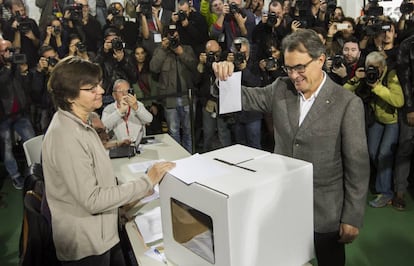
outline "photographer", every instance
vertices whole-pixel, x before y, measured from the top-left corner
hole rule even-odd
[[[161,46],[156,48],[150,62],[150,70],[154,73],[159,75],[159,88],[158,88],[160,100],[165,108],[165,116],[168,126],[169,134],[189,152],[192,152],[192,140],[190,124],[190,109],[188,96],[188,90],[193,88],[197,78],[197,72],[195,71],[197,64],[196,58],[191,46],[181,44],[178,31],[175,24],[171,24],[165,31]]]
[[[223,50],[228,50],[232,45],[234,39],[238,37],[244,37],[251,41],[252,41],[252,36],[255,25],[255,21],[253,13],[249,10],[242,7],[242,0],[229,0],[229,2],[224,4],[223,9],[223,13],[219,15],[218,19],[213,25],[211,33],[211,36],[219,41],[219,43],[223,43]]]
[[[5,21],[3,38],[12,42],[13,46],[16,50],[18,52],[26,55],[27,63],[30,68],[35,66],[38,59],[37,52],[40,43],[39,39],[40,35],[39,29],[35,21],[26,15],[26,8],[24,4],[21,0],[12,0],[6,5],[10,10],[12,16],[6,23]]]
[[[32,88],[31,93],[32,105],[31,112],[32,122],[34,126],[36,134],[43,134],[45,133],[53,115],[56,110],[55,109],[51,100],[50,95],[47,91],[47,83],[49,79],[51,73],[55,66],[59,61],[59,57],[55,49],[51,46],[42,46],[38,53],[40,57],[38,64],[35,68],[31,69],[32,79]]]
[[[358,72],[362,70],[361,65],[363,65],[363,57],[361,57],[361,51],[360,51],[358,39],[351,37],[350,39],[346,39],[343,44],[342,53],[327,58],[325,64],[325,68],[328,74],[332,80],[341,85],[345,84],[349,80],[359,73]]]
[[[189,0],[180,0],[178,3],[178,11],[172,14],[171,21],[176,24],[182,44],[189,45],[193,48],[195,54],[197,55],[204,51],[204,46],[208,39],[208,32],[207,23],[204,17],[198,12],[192,9],[189,3]]]
[[[98,63],[101,67],[103,72],[103,82],[102,86],[105,90],[103,107],[112,102],[113,102],[112,93],[112,87],[116,79],[125,79],[131,84],[135,83],[137,79],[133,62],[133,56],[125,52],[123,42],[120,36],[119,29],[110,27],[105,30],[104,35],[104,42],[94,61]]]
[[[80,37],[76,34],[71,34],[69,37],[69,49],[68,54],[64,57],[69,56],[76,56],[80,57],[85,60],[93,61],[96,55],[91,52],[88,52],[87,49],[86,45],[81,41]]]
[[[124,15],[124,8],[120,2],[113,2],[108,6],[107,11],[108,12],[106,20],[106,24],[103,29],[104,30],[109,27],[113,27],[119,29],[121,38],[125,43],[125,48],[128,52],[132,51],[134,47],[140,38],[139,25],[138,23],[131,21],[127,21]]]
[[[128,140],[133,143],[145,136],[145,125],[151,123],[153,119],[152,115],[145,107],[143,103],[138,101],[128,81],[121,79],[114,81],[114,83],[112,95],[115,101],[105,107],[102,113],[102,121],[108,131],[113,130],[115,139],[121,142]]]
[[[241,84],[245,86],[256,87],[261,86],[261,81],[257,64],[251,59],[250,54],[251,52],[250,45],[247,39],[243,37],[238,37],[233,42],[231,49],[231,53],[228,54],[227,61],[233,62],[236,71],[241,71],[242,75]],[[234,114],[235,123],[233,124],[232,129],[236,143],[246,145],[254,148],[261,149],[261,137],[262,113],[257,111],[241,111]]]
[[[399,40],[401,41],[412,34],[414,30],[414,0],[403,0],[400,7],[401,16],[398,22],[398,29],[397,31],[399,35]]]
[[[145,14],[146,20],[146,29],[144,24],[142,24],[142,28],[143,38],[142,43],[145,49],[149,52],[149,56],[151,57],[154,51],[157,47],[161,45],[162,39],[162,35],[165,29],[167,29],[171,19],[172,15],[172,11],[169,10],[162,7],[163,0],[153,0],[151,5],[149,14]],[[143,12],[143,6],[142,1],[139,7],[140,12],[145,13],[147,12]],[[143,34],[146,30],[147,34]]]
[[[29,99],[30,87],[30,75],[28,75],[28,65],[25,63],[17,63],[13,57],[12,52],[12,45],[10,41],[4,40],[0,40],[0,127],[0,131],[1,151],[4,155],[4,165],[16,189],[22,189],[24,184],[24,179],[19,170],[19,168],[13,153],[13,146],[14,140],[11,133],[15,131],[21,136],[23,142],[35,136],[33,128],[29,118],[30,98]]]
[[[80,37],[82,41],[86,46],[88,51],[92,52],[96,55],[102,41],[102,33],[101,26],[95,18],[89,14],[89,9],[88,0],[74,0],[73,4],[67,5],[64,10],[64,22],[63,24],[69,34],[76,34]]]
[[[205,52],[199,54],[199,62],[197,69],[200,74],[199,91],[198,96],[202,109],[203,146],[204,151],[210,151],[221,147],[225,147],[231,145],[231,135],[229,119],[229,115],[222,115],[218,114],[219,99],[218,96],[218,88],[215,82],[215,77],[212,68],[213,62],[218,62],[223,60],[223,54],[219,43],[215,40],[209,40],[205,46]],[[214,141],[216,130],[218,135],[219,145]]]
[[[344,41],[353,37],[355,32],[355,23],[353,19],[354,18],[346,17],[342,20],[337,22],[331,22],[329,25],[326,44],[327,49],[328,53],[332,54],[336,54],[340,53],[344,45]]]
[[[68,50],[68,33],[65,28],[61,25],[61,21],[57,18],[53,16],[51,16],[45,27],[41,30],[41,34],[42,46],[52,46],[58,53],[60,58],[62,58],[67,54]]]
[[[280,42],[290,31],[290,25],[292,21],[287,17],[283,16],[283,8],[281,3],[277,0],[274,0],[269,3],[268,9],[268,13],[262,15],[262,19],[260,23],[255,27],[252,35],[252,39],[253,43],[257,46],[257,58],[261,59],[265,57],[268,50],[268,43]]]
[[[404,98],[401,86],[395,70],[388,69],[385,58],[383,54],[375,51],[367,55],[365,62],[365,72],[363,78],[355,77],[345,84],[344,88],[354,91],[364,102],[366,119],[368,143],[368,149],[372,165],[375,167],[376,171],[375,189],[378,194],[375,199],[370,201],[369,205],[375,208],[383,207],[390,203],[393,197],[392,185],[393,167],[395,156],[395,148],[398,142],[399,131],[398,118],[398,108],[402,107],[404,103]]]
[[[260,86],[265,86],[272,83],[274,81],[279,77],[282,76],[286,76],[286,74],[281,67],[282,63],[281,62],[281,53],[278,42],[273,42],[275,43],[270,44],[268,48],[267,49],[267,57],[264,58],[259,61],[259,66],[261,74],[262,85]]]

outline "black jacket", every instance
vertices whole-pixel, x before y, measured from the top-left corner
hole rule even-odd
[[[414,112],[414,86],[413,82],[414,70],[414,35],[412,35],[405,39],[400,45],[397,57],[397,73],[404,95],[404,111],[409,112]]]

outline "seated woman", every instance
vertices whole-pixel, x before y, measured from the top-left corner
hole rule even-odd
[[[144,174],[132,181],[119,185],[116,180],[110,159],[97,133],[91,126],[88,120],[90,113],[102,106],[102,96],[104,91],[100,84],[102,77],[102,72],[98,65],[77,57],[67,57],[58,63],[52,73],[47,87],[58,110],[53,118],[43,141],[42,152],[42,159],[45,183],[45,191],[51,215],[53,238],[58,259],[65,265],[126,265],[119,245],[118,224],[118,207],[133,202],[144,196],[162,179],[166,172],[175,167],[173,162],[163,162],[155,164]]]

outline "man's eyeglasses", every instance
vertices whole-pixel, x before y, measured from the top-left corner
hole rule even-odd
[[[316,60],[317,59],[311,59],[310,61],[305,64],[300,64],[290,67],[292,66],[282,66],[282,69],[287,73],[292,73],[294,71],[300,74],[304,73],[306,71],[306,67],[312,62]]]
[[[89,88],[82,88],[79,90],[84,91],[88,91],[92,93],[96,93],[99,87],[103,89],[101,86],[103,84],[99,83],[97,84],[96,84],[92,86]]]

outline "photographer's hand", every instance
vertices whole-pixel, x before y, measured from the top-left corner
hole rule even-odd
[[[123,97],[123,98],[128,104],[132,109],[136,111],[138,108],[138,102],[135,96],[131,94],[129,94]]]
[[[162,39],[161,46],[163,49],[168,49],[170,41],[169,43],[169,41],[167,37],[165,37]]]
[[[360,68],[357,68],[355,72],[355,76],[358,80],[364,78],[365,78],[365,71],[363,67],[358,67]]]
[[[259,66],[260,70],[264,72],[265,70],[266,72],[266,61],[267,60],[263,59],[259,61]]]
[[[291,25],[292,32],[295,32],[300,28],[301,24],[299,21],[295,20],[294,20]]]
[[[339,77],[344,78],[347,76],[347,70],[344,64],[340,64],[342,65],[338,68],[332,68],[332,73],[334,73],[339,76]]]

